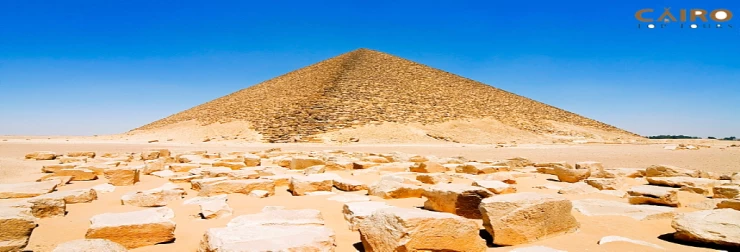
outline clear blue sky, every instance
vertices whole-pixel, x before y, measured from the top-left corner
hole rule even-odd
[[[631,1],[253,1],[52,1],[6,0],[0,4],[0,134],[81,135],[120,133],[285,73],[360,47],[379,50],[451,72],[644,135],[675,134],[706,136],[740,136],[740,1],[695,1]],[[634,11],[646,8],[656,9],[653,19],[659,16],[664,7],[671,7],[675,16],[681,8],[728,9],[734,12],[733,29],[638,29]]]

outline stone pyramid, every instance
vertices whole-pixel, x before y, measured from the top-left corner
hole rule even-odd
[[[307,141],[317,134],[381,122],[434,124],[457,119],[492,118],[512,127],[540,134],[553,134],[559,131],[546,121],[562,122],[567,124],[634,136],[633,134],[609,125],[560,109],[472,80],[388,54],[368,49],[358,49],[288,73],[143,126],[134,130],[149,130],[180,122],[194,120],[206,125],[218,122],[224,123],[236,120],[249,122],[253,129],[261,134],[265,142]]]

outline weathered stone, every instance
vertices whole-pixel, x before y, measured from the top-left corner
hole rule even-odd
[[[149,160],[145,161],[145,165],[143,170],[141,172],[145,175],[149,175],[155,172],[164,171],[166,167],[166,165],[164,159],[155,159],[153,160]]]
[[[537,172],[545,174],[556,175],[555,168],[558,167],[571,169],[572,167],[570,164],[564,161],[560,161],[561,162],[536,163],[534,164],[535,165],[533,166],[537,168]]]
[[[262,190],[270,192],[270,195],[274,195],[275,191],[275,184],[273,180],[265,179],[249,179],[247,180],[232,180],[220,181],[215,183],[207,184],[202,185],[202,187],[198,195],[201,196],[211,196],[221,194],[228,194],[235,193],[248,194],[254,190]]]
[[[559,194],[585,194],[598,192],[599,190],[583,182],[576,182],[578,183],[574,183],[570,184],[563,188],[558,191]]]
[[[501,194],[516,193],[517,191],[515,187],[509,184],[496,180],[477,180],[472,183],[473,186],[476,186],[484,188],[495,194]]]
[[[576,168],[569,168],[562,166],[557,166],[553,169],[555,169],[555,174],[561,182],[575,183],[583,180],[591,176],[591,170],[582,166],[576,166]]]
[[[713,198],[722,198],[729,199],[740,198],[740,185],[736,184],[723,184],[721,185],[715,186],[713,189]]]
[[[326,169],[326,166],[324,165],[316,165],[314,166],[308,167],[305,169],[304,170],[303,174],[305,175],[318,174],[325,173]]]
[[[364,221],[367,217],[371,215],[377,210],[386,208],[390,208],[391,206],[383,202],[363,201],[365,202],[352,202],[346,203],[343,207],[343,212],[344,218],[348,224],[348,228],[353,231],[358,231],[359,229],[360,222]]]
[[[645,177],[698,177],[697,171],[688,169],[679,168],[674,166],[666,165],[654,165],[647,168],[645,172]]]
[[[241,226],[237,227],[213,228],[207,230],[201,242],[199,251],[204,252],[243,251],[310,251],[333,252],[335,248],[335,235],[332,229],[321,226],[260,226],[256,227],[246,226]]]
[[[736,248],[740,248],[740,211],[728,209],[719,209],[715,210],[708,210],[679,214],[673,220],[671,225],[676,231],[674,238],[680,240],[691,242],[707,243]]]
[[[66,204],[89,203],[98,198],[96,190],[91,189],[76,189],[78,190],[59,191],[46,194],[35,197],[36,198],[49,198],[62,199]]]
[[[614,178],[589,178],[584,180],[584,182],[593,187],[599,190],[618,190],[621,188],[619,179]]]
[[[438,184],[451,183],[452,181],[452,177],[444,173],[427,173],[423,174],[418,174],[416,178],[419,181],[426,184]]]
[[[319,210],[311,209],[288,210],[282,209],[273,209],[275,210],[264,211],[254,214],[241,215],[234,218],[227,224],[228,227],[247,226],[324,226],[324,220]]]
[[[291,178],[296,175],[271,175],[273,176],[268,176],[260,177],[264,179],[269,179],[274,181],[275,182],[275,186],[289,186]]]
[[[125,247],[117,243],[104,239],[79,239],[60,244],[51,252],[95,252],[99,251],[103,252],[124,252],[128,251]]]
[[[71,169],[76,168],[76,167],[81,164],[75,163],[71,163],[73,164],[60,164],[46,165],[42,166],[42,170],[41,171],[45,173],[55,173],[63,169]]]
[[[727,199],[729,200],[724,200],[717,204],[716,207],[716,208],[720,209],[727,208],[736,210],[740,211],[740,199]]]
[[[487,249],[485,242],[479,235],[479,228],[476,222],[452,214],[426,211],[418,209],[400,208],[393,207],[379,209],[359,223],[359,228],[364,250],[370,252],[393,251],[437,251],[460,252],[481,252]]]
[[[208,184],[215,183],[221,181],[229,180],[229,178],[225,177],[215,177],[213,178],[194,179],[190,181],[192,190],[200,191],[203,186],[203,185]]]
[[[149,175],[151,175],[162,178],[169,178],[177,175],[176,173],[170,170],[166,170],[162,171],[153,172]]]
[[[88,158],[86,157],[74,157],[60,156],[62,157],[58,157],[55,159],[59,160],[60,164],[75,163],[86,163]]]
[[[233,170],[237,170],[242,168],[246,168],[247,167],[245,163],[243,162],[233,162],[215,161],[212,166],[215,167],[225,167],[229,168]]]
[[[671,218],[675,215],[674,208],[662,206],[642,205],[633,205],[626,203],[608,200],[592,199],[585,199],[583,200],[576,200],[572,201],[573,207],[582,214],[588,216],[626,216],[638,220],[647,220]]]
[[[201,179],[205,176],[201,175],[179,175],[177,176],[169,177],[168,180],[173,183],[190,183],[194,180],[199,179]]]
[[[112,168],[105,171],[105,176],[109,181],[109,183],[115,186],[126,186],[133,185],[139,182],[140,176],[140,170],[136,168],[122,167],[115,167],[117,168]]]
[[[604,169],[597,171],[592,171],[591,178],[618,178],[623,177],[632,178],[645,177],[645,169],[635,168],[613,168],[611,169]]]
[[[700,194],[707,196],[711,196],[714,187],[720,185],[722,182],[718,180],[709,179],[705,178],[681,177],[647,177],[647,182],[651,185],[665,186],[679,188],[684,191],[694,192]]]
[[[84,238],[91,239],[97,238],[109,240],[120,244],[128,249],[135,248],[173,241],[175,238],[174,233],[176,224],[170,219],[174,217],[174,212],[169,208],[164,207],[138,211],[119,213],[108,213],[96,215],[91,218],[91,224]]]
[[[21,251],[27,244],[32,231],[37,227],[36,220],[27,208],[0,207],[0,234],[0,251]]]
[[[92,170],[86,169],[62,169],[56,172],[55,171],[55,176],[73,176],[72,180],[75,181],[86,181],[93,180],[97,179],[97,175]]]
[[[99,195],[105,193],[110,193],[115,191],[115,186],[105,183],[107,184],[102,184],[94,186],[91,189],[95,191],[97,195]]]
[[[425,162],[422,162],[414,163],[414,165],[410,166],[409,169],[411,172],[426,173],[439,173],[446,172],[447,168],[438,163],[434,162],[430,162],[429,161]]]
[[[484,226],[492,237],[495,244],[502,245],[515,245],[529,243],[539,240],[575,231],[580,226],[571,213],[572,203],[562,196],[533,193],[516,193],[501,195],[484,199],[480,206]]]
[[[59,187],[63,186],[67,184],[71,181],[73,177],[71,176],[57,176],[53,174],[52,174],[45,176],[37,180],[36,182],[53,181],[59,182],[57,186]]]
[[[62,198],[41,198],[40,196],[18,201],[4,202],[0,202],[0,208],[8,207],[13,208],[20,208],[28,210],[27,212],[37,218],[48,218],[60,216],[64,216],[66,212],[66,204]]]
[[[25,159],[44,160],[54,160],[57,156],[58,155],[54,152],[48,151],[35,151],[37,152],[30,153],[25,155]]]
[[[420,198],[425,190],[421,187],[416,185],[403,183],[391,180],[382,179],[377,182],[369,187],[368,192],[369,195],[377,196],[385,199],[398,198]]]
[[[186,163],[172,163],[174,164],[169,164],[169,169],[175,172],[188,172],[191,170],[202,167],[198,164]]]
[[[643,204],[662,205],[674,207],[679,207],[680,203],[678,200],[678,194],[676,189],[656,186],[644,185],[639,186],[635,186],[629,189],[627,193],[629,194],[629,203],[634,204]]]
[[[84,157],[92,159],[96,157],[96,153],[93,151],[76,151],[72,152],[68,152],[67,151],[66,156],[71,157]]]
[[[289,168],[295,170],[300,170],[316,165],[325,165],[324,161],[318,158],[314,157],[307,157],[303,156],[305,157],[293,157],[290,161],[290,163]]]
[[[307,176],[295,176],[290,179],[289,189],[294,196],[302,196],[309,192],[324,191],[331,191],[332,189],[334,176],[326,176],[326,174],[314,174]]]
[[[655,249],[664,250],[664,248],[655,244],[643,241],[631,239],[629,238],[618,236],[606,236],[601,238],[598,242],[599,245],[602,245],[613,242],[624,242],[636,244],[638,245],[650,247]]]
[[[249,196],[257,198],[265,198],[270,196],[270,194],[268,191],[262,190],[254,190],[249,193]]]
[[[168,183],[156,188],[144,191],[138,191],[127,193],[120,198],[123,205],[130,205],[142,207],[155,207],[166,206],[171,201],[182,199],[186,193],[184,189],[172,183]]]
[[[389,180],[401,183],[415,185],[421,185],[423,184],[419,181],[414,179],[416,175],[416,173],[406,172],[401,172],[397,173],[394,173],[386,174],[380,177],[380,180]]]
[[[478,207],[483,199],[493,196],[494,194],[485,188],[476,186],[470,186],[458,184],[440,184],[425,190],[422,196],[427,198],[424,204],[424,208],[429,210],[441,212],[446,212],[458,215],[467,218],[480,219],[481,215]]]
[[[205,219],[213,219],[218,218],[227,217],[232,215],[232,208],[227,204],[225,199],[223,200],[215,200],[204,202],[200,204],[201,216]]]
[[[354,191],[367,190],[368,186],[362,182],[350,179],[343,178],[339,177],[341,178],[334,178],[333,181],[333,185],[338,189],[344,191]]]
[[[455,170],[458,173],[462,173],[475,175],[480,174],[488,174],[498,172],[506,171],[510,171],[510,167],[501,165],[498,166],[473,162],[466,162],[468,163],[461,164],[456,167]]]
[[[484,180],[494,180],[501,181],[508,184],[516,184],[517,182],[515,179],[518,177],[522,177],[530,175],[531,176],[532,175],[524,173],[518,172],[499,172],[495,173],[489,174],[484,177]]]
[[[41,182],[29,182],[9,184],[0,184],[0,199],[17,198],[28,198],[33,197],[52,192],[57,186],[59,182],[53,181],[45,181]]]
[[[353,163],[352,169],[356,170],[360,170],[367,169],[380,166],[384,164],[383,163],[379,163],[362,161],[357,161],[359,162],[353,162]]]

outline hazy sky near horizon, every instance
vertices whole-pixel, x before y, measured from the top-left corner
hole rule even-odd
[[[708,137],[740,136],[740,2],[734,1],[516,1],[221,1],[32,1],[11,0],[0,2],[0,135],[86,135],[120,133],[322,60],[359,48],[368,48],[388,53],[466,77],[643,135],[680,134]],[[639,9],[652,8],[656,11],[645,15],[657,19],[664,7],[670,7],[677,19],[680,9],[730,9],[736,16],[729,22],[734,28],[679,29],[674,21],[663,29],[639,29],[634,14]]]

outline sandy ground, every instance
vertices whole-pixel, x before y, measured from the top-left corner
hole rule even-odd
[[[380,152],[401,152],[442,157],[463,156],[469,159],[494,160],[522,156],[535,162],[558,161],[578,162],[590,160],[602,162],[606,168],[627,167],[644,168],[653,164],[667,164],[688,168],[724,173],[740,171],[740,148],[726,148],[731,142],[710,142],[712,148],[674,151],[664,150],[665,143],[636,145],[630,144],[533,145],[499,148],[489,145],[451,144],[349,144],[345,145],[305,144],[210,143],[176,143],[164,142],[148,144],[140,141],[122,141],[53,137],[2,137],[0,141],[0,183],[33,181],[42,176],[41,165],[58,163],[54,161],[23,161],[24,154],[35,151],[54,151],[60,154],[71,151],[122,152],[137,152],[154,148],[167,148],[174,152],[190,150],[205,150],[209,152],[232,151],[255,151],[278,147],[284,150],[314,150],[339,149],[347,151]],[[278,205],[293,209],[307,208],[321,210],[327,225],[336,232],[337,251],[354,251],[361,247],[358,233],[349,231],[341,213],[343,203],[327,200],[328,196],[291,196],[286,187],[278,187],[276,196],[260,199],[237,194],[229,195],[229,204],[235,211],[231,217],[213,220],[202,220],[198,217],[199,209],[197,205],[182,205],[182,201],[196,196],[197,192],[190,190],[188,184],[181,184],[189,192],[185,199],[172,202],[168,205],[177,214],[173,220],[177,223],[176,242],[139,248],[130,251],[195,251],[205,230],[212,227],[222,227],[235,216],[259,212],[264,206]],[[638,221],[625,217],[587,217],[574,210],[573,214],[581,224],[579,231],[520,246],[541,245],[568,251],[652,251],[645,247],[621,242],[597,246],[597,242],[602,236],[617,235],[653,243],[672,251],[712,251],[708,249],[677,244],[659,237],[674,232],[670,225],[671,219]],[[142,176],[142,182],[133,186],[117,187],[116,192],[99,195],[99,199],[90,203],[67,205],[68,216],[38,220],[39,227],[34,230],[27,249],[34,251],[51,251],[58,243],[83,238],[92,218],[95,214],[132,211],[141,208],[121,205],[120,197],[129,191],[152,189],[169,181],[153,176]],[[551,181],[555,176],[539,174],[532,178],[519,178],[516,187],[519,192],[535,192],[558,193],[549,189],[533,189],[534,185],[563,183]],[[103,177],[95,181],[78,181],[58,189],[63,190],[86,188],[107,182]],[[385,200],[390,204],[405,207],[422,207],[425,199],[409,199]],[[570,199],[598,198],[626,202],[626,199],[599,193],[582,195],[564,195]],[[338,175],[370,183],[379,179],[377,175],[352,176],[350,172],[340,171]],[[682,192],[680,196],[686,205],[703,200],[703,196]],[[491,247],[488,251],[508,251],[513,247]],[[680,207],[679,212],[695,210],[688,207]],[[456,179],[455,183],[469,183],[470,181]],[[372,197],[374,201],[382,199]]]

